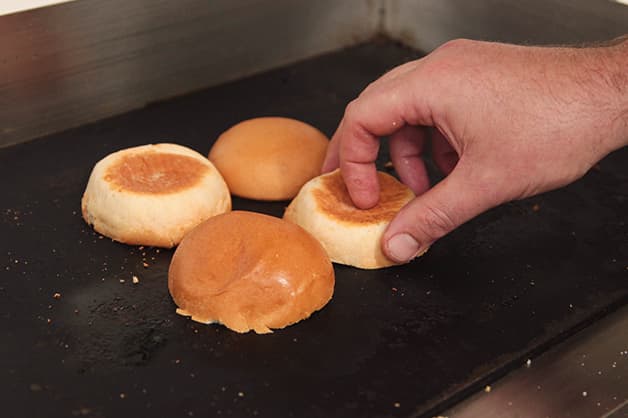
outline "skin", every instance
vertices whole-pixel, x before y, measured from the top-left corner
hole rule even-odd
[[[389,225],[382,239],[382,250],[393,261],[405,263],[428,249],[430,245],[465,222],[491,208],[506,202],[531,196],[567,185],[581,177],[597,162],[609,153],[628,144],[628,42],[624,38],[596,47],[534,47],[464,40],[449,41],[424,58],[398,66],[369,85],[346,109],[344,116],[330,144],[323,167],[323,173],[339,167],[354,204],[363,210],[374,206],[380,197],[375,165],[381,136],[390,136],[390,156],[400,178],[418,197],[401,210]],[[433,161],[447,176],[431,188],[422,156],[431,144]]]

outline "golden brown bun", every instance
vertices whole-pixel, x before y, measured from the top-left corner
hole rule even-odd
[[[166,143],[129,148],[113,153],[98,162],[92,171],[81,202],[83,218],[100,233],[117,241],[129,244],[168,247],[176,246],[187,232],[207,218],[231,210],[231,198],[226,185],[219,172],[205,157],[195,151],[179,145]]]
[[[351,200],[339,170],[320,176],[306,183],[285,211],[284,218],[301,226],[319,240],[333,262],[349,265],[365,269],[375,269],[390,266],[396,263],[385,257],[381,250],[381,238],[387,226],[399,210],[416,196],[409,188],[388,174],[378,172],[380,188],[380,200],[376,206],[367,210],[362,210],[355,207]]]
[[[258,333],[267,333],[274,329],[282,328],[306,318],[324,306],[332,297],[335,280],[333,267],[325,251],[317,241],[303,229],[293,224],[271,216],[245,211],[236,211],[214,217],[203,223],[186,235],[174,254],[169,271],[168,284],[170,292],[178,308],[176,312],[202,323],[220,323],[237,332],[246,332],[253,330]]]
[[[262,117],[244,121],[230,128],[220,136],[210,151],[209,158],[222,174],[231,192],[236,196],[260,200],[285,200],[293,198],[305,182],[319,174],[329,141],[325,135],[315,128],[297,120],[280,117]]]

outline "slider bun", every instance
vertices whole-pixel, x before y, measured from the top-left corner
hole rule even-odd
[[[227,183],[232,194],[246,198],[271,201],[292,199],[305,182],[318,175],[324,159],[329,138],[315,128],[298,120],[280,117],[262,117],[244,121],[230,128],[221,135],[210,150],[209,158],[221,173]]]
[[[375,269],[390,266],[396,263],[385,257],[381,250],[381,238],[387,226],[399,210],[415,197],[412,191],[393,177],[381,172],[377,173],[380,186],[380,199],[378,204],[371,209],[363,210],[356,208],[351,200],[339,170],[322,175],[307,182],[285,211],[284,218],[301,226],[319,240],[333,262],[368,269]]]
[[[253,212],[235,211],[209,219],[187,234],[173,255],[168,276],[168,285],[171,296],[178,307],[177,312],[201,323],[220,323],[233,330],[241,333],[253,330],[258,333],[267,333],[300,321],[325,306],[332,296],[335,281],[333,267],[324,249],[311,235],[298,226],[274,217]]]
[[[231,207],[230,195],[226,185],[220,174],[204,156],[188,148],[179,145],[163,143],[129,148],[110,154],[98,162],[93,169],[81,202],[83,219],[98,232],[112,239],[126,244],[168,247],[176,246],[186,233],[200,223],[212,216],[229,211]]]

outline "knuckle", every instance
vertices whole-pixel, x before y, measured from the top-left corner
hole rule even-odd
[[[356,116],[358,107],[359,106],[358,99],[354,99],[348,103],[345,109],[344,116],[345,119],[350,120]]]
[[[442,237],[455,228],[456,224],[452,218],[447,212],[432,206],[425,206],[419,214],[416,225],[421,232],[433,241]]]

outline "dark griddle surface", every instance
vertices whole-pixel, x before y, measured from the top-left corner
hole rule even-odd
[[[262,115],[284,115],[306,120],[331,135],[347,103],[370,81],[395,65],[418,55],[393,43],[375,42],[190,95],[9,149],[0,150],[0,272],[0,403],[5,417],[90,415],[97,417],[182,416],[347,417],[420,415],[439,402],[441,407],[496,376],[522,364],[525,359],[603,314],[627,302],[628,232],[625,222],[628,211],[628,149],[611,155],[577,183],[565,189],[491,210],[439,242],[424,258],[405,266],[373,272],[336,266],[337,282],[334,300],[309,320],[270,335],[237,334],[219,326],[203,326],[176,315],[166,287],[168,262],[173,252],[125,246],[97,236],[81,220],[79,202],[93,163],[114,150],[150,142],[175,141],[206,154],[217,135],[239,120]],[[280,216],[286,203],[259,203],[235,199],[234,208],[260,211]],[[133,273],[142,281],[135,286],[130,282]]]

